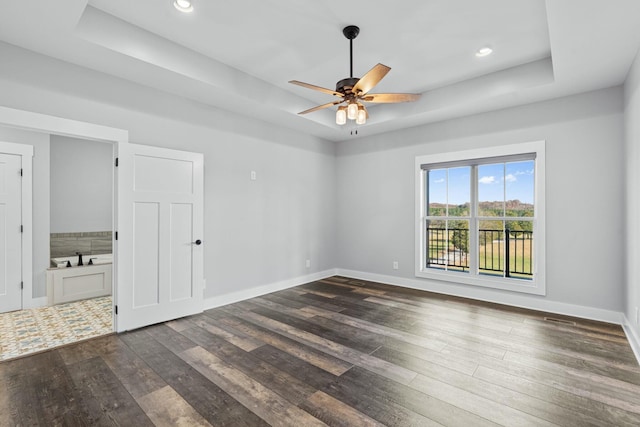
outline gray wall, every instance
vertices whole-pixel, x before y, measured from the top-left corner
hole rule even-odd
[[[546,236],[547,300],[622,312],[624,291],[624,213],[623,136],[622,91],[619,87],[611,89],[419,127],[363,139],[339,143],[337,151],[338,247],[338,266],[350,270],[414,279],[414,164],[416,156],[451,151],[540,140],[546,140]],[[526,306],[539,297],[459,285],[420,280],[419,287]],[[392,270],[392,260],[399,260],[400,270]]]
[[[113,145],[109,143],[91,141],[52,135],[50,149],[50,174],[51,218],[50,223],[51,233],[112,231],[112,215]]]
[[[0,127],[0,140],[4,142],[10,142],[30,145],[34,146],[33,169],[33,258],[33,297],[41,297],[46,295],[46,269],[50,266],[49,255],[49,238],[50,218],[49,213],[50,209],[49,176],[50,155],[49,148],[49,134],[30,132],[8,128]]]
[[[1,105],[129,130],[130,142],[204,153],[205,173],[205,277],[207,281],[206,298],[287,280],[332,268],[336,265],[334,228],[335,220],[335,144],[320,139],[206,106],[0,43],[0,81]],[[257,171],[257,181],[250,181],[251,170]],[[305,259],[311,259],[311,268],[305,268]],[[42,212],[34,212],[38,217],[46,215]]]
[[[627,78],[624,89],[625,101],[625,142],[626,174],[626,224],[628,228],[626,235],[626,297],[625,314],[637,337],[640,337],[640,327],[635,311],[640,307],[640,266],[638,262],[640,251],[640,225],[638,219],[640,215],[640,120],[640,52],[636,58]]]
[[[542,300],[617,311],[624,310],[624,193],[623,110],[622,88],[617,88],[370,137],[343,142],[336,145],[313,137],[212,108],[19,49],[0,45],[0,55],[8,59],[0,64],[1,103],[6,106],[126,129],[132,142],[205,153],[205,276],[207,280],[206,298],[239,291],[336,267],[414,280],[414,158],[418,155],[543,139],[547,141],[547,298],[449,284],[440,288],[450,292],[519,305]],[[255,169],[259,180],[250,182],[249,173]],[[425,290],[434,285],[426,280],[418,281]],[[400,261],[400,270],[392,270],[392,260]],[[303,267],[306,258],[311,259],[311,269]],[[43,221],[42,212],[35,213]]]

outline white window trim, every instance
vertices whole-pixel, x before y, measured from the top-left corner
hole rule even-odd
[[[546,295],[545,266],[545,140],[502,146],[498,146],[462,151],[426,155],[416,157],[415,166],[415,273],[416,277],[498,289],[538,295]],[[515,155],[524,153],[536,153],[534,186],[535,192],[534,215],[536,232],[534,250],[534,276],[532,280],[523,280],[470,275],[466,273],[450,272],[442,272],[425,267],[425,238],[426,234],[424,229],[425,205],[425,171],[421,170],[421,165],[428,164],[451,162]]]

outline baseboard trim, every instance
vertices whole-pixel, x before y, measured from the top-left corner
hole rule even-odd
[[[639,364],[640,364],[640,338],[637,334],[635,330],[631,325],[631,323],[628,319],[625,314],[622,314],[622,326],[627,338],[630,345]]]
[[[398,286],[449,295],[506,305],[564,315],[622,325],[622,313],[614,311],[551,301],[535,296],[514,293],[510,295],[503,294],[496,296],[491,290],[470,288],[465,290],[456,285],[423,279],[412,279],[337,268],[336,274],[352,278],[371,281]]]
[[[206,310],[230,304],[270,293],[283,290],[336,275],[336,269],[327,270],[272,283],[259,286],[244,290],[233,292],[210,298],[204,299],[204,309]]]
[[[22,308],[27,309],[44,307],[48,305],[48,299],[45,295],[45,297],[32,298],[29,300],[25,301],[24,307]]]

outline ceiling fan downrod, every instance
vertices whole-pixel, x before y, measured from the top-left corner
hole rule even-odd
[[[358,36],[360,28],[354,25],[350,25],[343,28],[343,33],[346,38],[350,40],[350,78],[353,78],[353,40]]]

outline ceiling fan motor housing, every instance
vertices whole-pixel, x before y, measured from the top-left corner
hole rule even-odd
[[[360,79],[359,78],[349,77],[351,78],[346,78],[341,80],[337,82],[336,87],[336,91],[345,94],[351,93],[351,90],[356,84]]]

